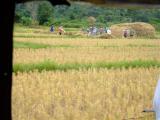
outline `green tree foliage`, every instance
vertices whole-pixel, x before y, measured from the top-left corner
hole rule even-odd
[[[85,3],[74,3],[70,6],[71,7],[62,5],[63,6],[57,6],[59,5],[52,7],[51,3],[45,2],[39,2],[37,5],[37,9],[33,9],[34,5],[30,3],[33,7],[24,4],[16,5],[16,12],[15,21],[19,23],[26,24],[31,23],[26,21],[34,21],[32,20],[36,18],[37,22],[41,25],[49,25],[53,23],[55,25],[62,25],[65,27],[89,27],[88,18],[90,15],[96,19],[95,25],[108,26],[109,26],[116,23],[133,22],[147,22],[152,24],[156,26],[155,24],[159,24],[160,14],[160,10],[159,8],[153,9],[137,9],[117,8],[110,8],[95,6],[91,4]]]
[[[154,19],[150,19],[150,23],[156,28],[156,30],[160,31],[160,19],[156,18],[152,18]]]
[[[53,8],[50,3],[46,2],[42,2],[39,6],[38,9],[37,18],[39,22],[40,25],[42,25],[50,22],[53,18]]]
[[[23,4],[19,5],[17,5],[15,15],[15,22],[22,23],[24,25],[30,25],[32,21],[30,16],[30,12],[26,9],[25,10],[25,5]]]

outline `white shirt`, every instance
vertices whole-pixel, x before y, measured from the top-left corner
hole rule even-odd
[[[107,31],[107,34],[111,35],[111,30],[109,28]]]
[[[160,120],[160,80],[158,80],[158,81],[154,95],[153,102],[153,108],[156,114],[156,120]]]

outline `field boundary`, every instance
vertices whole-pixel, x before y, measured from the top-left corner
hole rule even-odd
[[[102,68],[111,69],[121,69],[138,68],[143,68],[160,67],[160,61],[152,60],[145,60],[147,61],[141,60],[128,61],[110,62],[105,62],[105,61],[93,63],[69,63],[59,64],[53,61],[49,60],[44,60],[44,61],[37,63],[30,63],[26,64],[22,63],[14,64],[13,67],[13,71],[14,73],[21,72],[27,72],[37,70],[40,72],[44,70],[47,71],[58,71],[56,70],[63,71],[72,70],[89,69],[94,69],[94,68],[98,69]]]

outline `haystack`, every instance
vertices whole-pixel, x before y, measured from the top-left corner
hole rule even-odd
[[[105,39],[109,39],[114,37],[113,36],[106,33],[105,34],[99,35],[98,34],[97,38]]]
[[[153,38],[155,35],[155,28],[151,25],[147,23],[141,22],[137,22],[133,23],[124,23],[120,24],[112,25],[110,28],[112,32],[112,35],[119,38],[119,37],[123,37],[123,33],[125,29],[127,29],[133,32],[132,37],[142,37]]]
[[[86,35],[80,32],[65,32],[64,35],[71,36],[78,36],[85,37]]]

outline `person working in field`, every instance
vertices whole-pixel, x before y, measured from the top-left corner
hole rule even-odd
[[[128,32],[126,28],[124,31],[123,29],[123,35],[126,39],[128,35]]]
[[[110,35],[112,34],[111,29],[108,28],[107,30],[107,34]]]
[[[63,26],[60,26],[58,29],[59,36],[60,35],[62,35],[62,33],[66,33],[65,32],[63,28]]]
[[[54,28],[53,23],[50,28],[50,32],[54,32]]]
[[[103,27],[100,27],[99,29],[99,33],[100,35],[104,33],[104,31]]]

